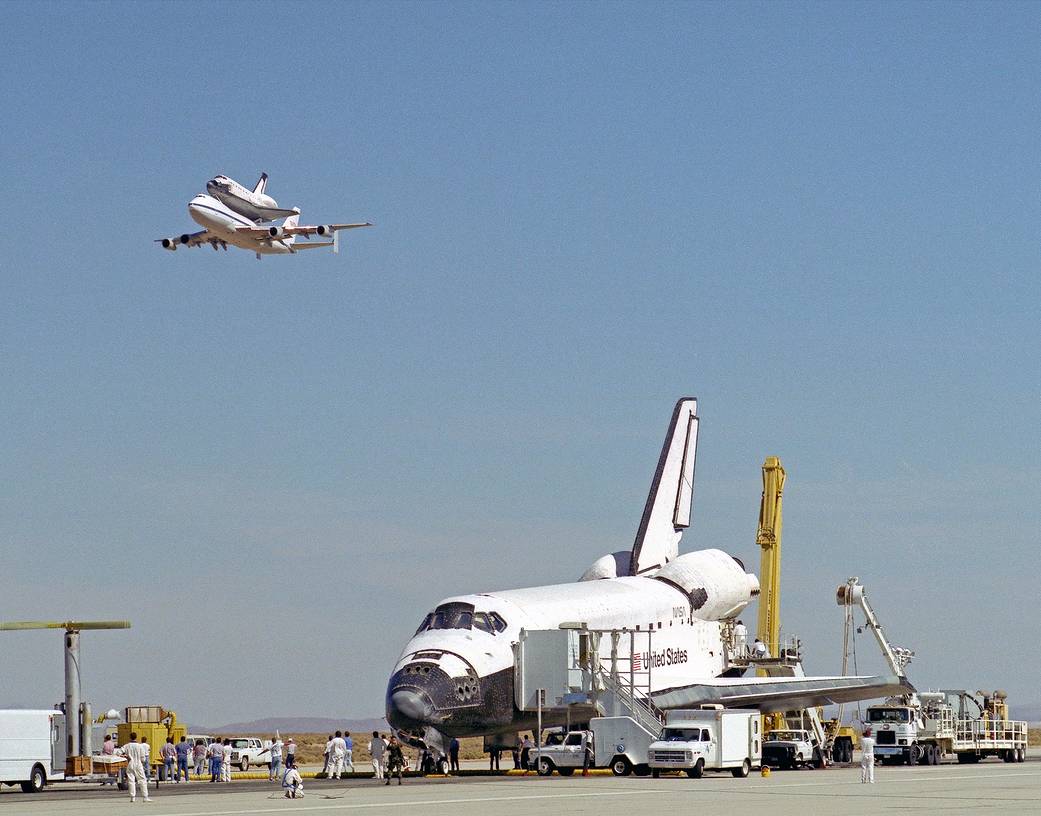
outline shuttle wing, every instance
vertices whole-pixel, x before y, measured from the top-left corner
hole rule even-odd
[[[251,205],[261,217],[264,221],[270,221],[290,217],[298,212],[292,209],[274,208],[263,207]]]
[[[632,550],[630,575],[640,575],[662,567],[677,556],[679,542],[683,532],[690,524],[692,515],[694,470],[698,431],[697,398],[690,397],[679,400],[676,404]]]
[[[650,696],[655,705],[663,709],[690,708],[705,704],[720,704],[726,707],[753,708],[764,712],[790,710],[907,694],[915,690],[906,677],[890,675],[855,677],[785,677],[719,678],[703,683],[654,692]]]

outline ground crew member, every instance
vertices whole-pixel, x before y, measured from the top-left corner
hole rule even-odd
[[[160,755],[163,761],[164,767],[164,776],[167,781],[173,778],[176,759],[176,748],[174,744],[172,736],[168,736],[165,743],[160,750]]]
[[[282,776],[282,758],[283,744],[277,734],[276,734],[270,746],[264,748],[259,754],[270,753],[269,774],[269,781],[274,781],[278,779]]]
[[[757,659],[765,659],[768,655],[768,650],[766,644],[762,642],[759,638],[756,638],[752,648],[753,657]]]
[[[872,736],[872,729],[869,727],[864,730],[863,735],[860,741],[860,746],[862,753],[861,765],[862,775],[861,783],[867,783],[874,784],[874,756],[875,740]]]
[[[332,742],[335,737],[332,733],[328,737],[326,745],[323,754],[324,759],[322,773],[328,776],[330,767],[332,744]]]
[[[402,775],[405,761],[401,743],[397,740],[396,736],[392,735],[387,748],[387,754],[388,760],[385,784],[390,786],[390,779],[396,771],[398,778],[398,784],[402,785]]]
[[[289,736],[286,746],[286,768],[295,767],[296,765],[295,759],[297,746],[293,738]]]
[[[460,770],[459,763],[459,759],[460,743],[457,737],[453,737],[449,745],[450,770],[457,772]]]
[[[370,753],[375,779],[380,781],[384,776],[384,759],[386,748],[386,744],[377,731],[373,731],[372,736],[372,740],[369,742],[368,749]]]
[[[222,745],[218,739],[212,737],[208,752],[210,763],[211,783],[217,782],[221,780],[223,753]]]
[[[175,748],[177,767],[175,777],[175,781],[179,783],[183,771],[185,781],[189,782],[189,757],[191,754],[191,744],[187,742],[185,736],[181,736],[180,741]]]
[[[221,772],[221,782],[231,782],[231,770],[232,748],[230,738],[225,738],[224,743],[221,749],[222,753]]]
[[[520,762],[525,774],[530,770],[529,766],[530,752],[534,745],[529,735],[525,735],[522,741],[521,746]]]
[[[127,758],[128,762],[126,771],[131,803],[135,802],[138,785],[140,786],[144,802],[151,802],[148,793],[148,778],[145,768],[149,758],[149,748],[144,739],[138,744],[136,732],[131,732],[129,743],[119,749],[115,749],[118,754]]]
[[[202,775],[207,753],[207,749],[202,739],[196,740],[194,748],[194,773],[198,776]]]
[[[747,654],[747,628],[740,619],[734,627],[734,638],[735,652],[738,658],[744,658]]]
[[[294,767],[287,768],[283,778],[282,785],[285,790],[285,798],[304,798],[302,778],[298,770]]]
[[[336,731],[334,736],[330,741],[327,747],[329,757],[328,768],[328,778],[335,779],[341,778],[346,752],[346,745],[340,731]]]
[[[345,730],[343,738],[345,745],[345,753],[343,763],[343,769],[345,773],[349,769],[350,773],[354,773],[353,756],[353,741],[350,735],[350,732]]]
[[[583,762],[583,776],[588,776],[588,772],[593,759],[592,733],[588,731],[583,731],[582,738]]]
[[[115,742],[112,735],[108,734],[103,742],[102,755],[113,755],[115,750]]]

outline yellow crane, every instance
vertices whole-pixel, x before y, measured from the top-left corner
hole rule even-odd
[[[778,657],[780,648],[780,577],[782,526],[782,500],[786,474],[778,457],[770,456],[765,459],[762,469],[763,488],[756,539],[761,551],[757,636],[767,647],[769,657]],[[764,720],[764,730],[786,727],[783,714],[767,714]],[[767,676],[767,672],[761,668],[757,671],[759,676]]]
[[[770,456],[764,462],[762,469],[763,489],[756,540],[761,549],[760,584],[757,636],[767,647],[770,657],[779,656],[780,616],[780,567],[782,528],[782,498],[786,475],[778,457]]]

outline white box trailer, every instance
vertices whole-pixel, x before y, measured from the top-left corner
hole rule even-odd
[[[66,723],[64,714],[56,710],[0,710],[0,783],[11,785],[20,784],[24,792],[39,792],[48,782],[64,779],[66,762]]]
[[[666,724],[658,740],[648,747],[648,763],[655,778],[664,770],[683,770],[691,778],[700,778],[704,772],[730,770],[735,777],[746,778],[752,768],[762,766],[762,736],[760,732],[760,712],[753,710],[719,708],[668,710]]]

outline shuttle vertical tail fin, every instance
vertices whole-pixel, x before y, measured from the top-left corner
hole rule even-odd
[[[680,399],[676,404],[657,467],[631,554],[630,575],[639,575],[661,567],[676,557],[682,532],[690,525],[692,515],[694,471],[698,432],[697,399],[691,397]]]
[[[253,190],[254,194],[265,194],[266,187],[268,176],[265,171],[261,175]]]

